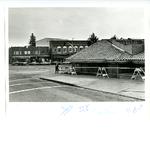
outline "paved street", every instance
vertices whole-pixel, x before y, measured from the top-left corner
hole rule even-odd
[[[40,66],[14,66],[10,65],[9,68],[9,101],[12,102],[108,102],[129,101],[136,101],[135,99],[131,98],[124,98],[124,97],[111,94],[105,93],[98,91],[71,86],[53,82],[39,79],[40,76],[46,73],[53,74],[54,72],[54,66],[50,65]]]

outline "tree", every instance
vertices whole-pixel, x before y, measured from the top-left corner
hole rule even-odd
[[[88,40],[88,46],[89,46],[97,42],[99,38],[96,36],[95,35],[93,32],[89,37]]]
[[[30,37],[29,45],[35,47],[36,47],[36,38],[33,33],[32,33]]]
[[[116,35],[113,36],[109,39],[115,39],[116,41],[117,37]]]

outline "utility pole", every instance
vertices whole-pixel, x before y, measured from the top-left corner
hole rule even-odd
[[[75,38],[72,38],[72,47],[74,53],[74,51],[73,40]]]
[[[75,38],[72,38],[72,47],[73,45],[73,39]]]

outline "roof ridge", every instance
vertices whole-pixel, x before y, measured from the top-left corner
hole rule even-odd
[[[122,49],[112,43],[112,46],[123,52],[126,51]]]

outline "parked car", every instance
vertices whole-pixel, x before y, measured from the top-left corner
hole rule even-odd
[[[27,65],[27,62],[13,62],[12,65]]]
[[[33,62],[29,63],[29,65],[39,65],[39,63],[37,62]]]
[[[49,62],[41,62],[40,65],[48,65],[52,63]]]

